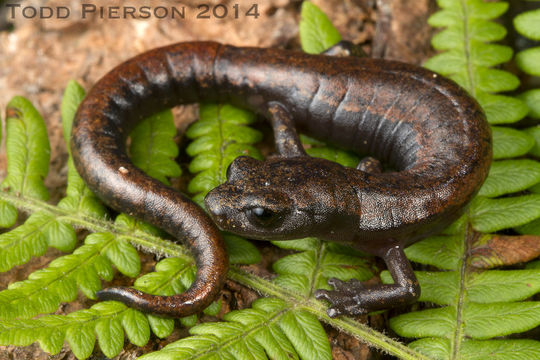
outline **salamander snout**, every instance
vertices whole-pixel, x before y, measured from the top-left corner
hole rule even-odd
[[[226,209],[223,205],[221,199],[222,197],[219,192],[214,189],[207,194],[204,200],[205,206],[207,210],[215,222],[219,225],[226,219],[226,213],[227,213]]]

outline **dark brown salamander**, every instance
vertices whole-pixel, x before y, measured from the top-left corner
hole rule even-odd
[[[78,170],[93,191],[112,207],[157,225],[179,239],[185,239],[196,259],[198,270],[195,282],[185,293],[169,297],[153,296],[128,288],[109,288],[98,292],[99,299],[115,299],[147,312],[178,317],[201,310],[216,296],[225,279],[227,260],[220,234],[208,216],[185,196],[148,177],[132,165],[125,152],[125,140],[130,130],[141,119],[160,110],[180,104],[208,101],[229,102],[261,113],[271,120],[280,156],[261,162],[248,157],[237,158],[230,166],[226,183],[211,191],[205,199],[210,214],[222,229],[255,239],[280,240],[312,236],[349,245],[384,259],[395,281],[395,285],[379,285],[365,288],[357,281],[330,280],[336,291],[319,290],[315,296],[331,301],[330,315],[355,314],[411,302],[418,298],[420,290],[410,264],[403,253],[404,247],[447,226],[461,214],[486,177],[491,160],[491,140],[490,131],[480,106],[456,84],[425,69],[403,63],[350,56],[341,57],[307,54],[276,49],[240,48],[209,42],[178,43],[150,51],[124,62],[102,78],[89,93],[77,113],[72,135],[72,152]],[[395,172],[381,172],[380,163],[372,158],[362,161],[357,169],[345,168],[333,162],[306,156],[296,134],[296,128],[318,138],[364,154],[370,154],[395,168]]]

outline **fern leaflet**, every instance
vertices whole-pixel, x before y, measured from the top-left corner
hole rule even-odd
[[[524,36],[534,40],[540,40],[540,8],[522,13],[514,18],[514,25],[517,31]],[[540,47],[536,46],[519,52],[516,56],[516,62],[520,69],[531,75],[540,76],[540,68],[538,65],[540,62]],[[537,103],[534,108],[538,109]]]

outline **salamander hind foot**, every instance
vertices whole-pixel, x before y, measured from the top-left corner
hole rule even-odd
[[[329,56],[344,57],[351,56],[360,58],[367,57],[367,55],[360,46],[353,43],[345,40],[341,40],[341,41],[324,51],[323,54]]]
[[[364,157],[358,164],[356,168],[359,170],[369,173],[374,174],[378,174],[382,173],[383,169],[381,162],[377,159],[373,157]]]

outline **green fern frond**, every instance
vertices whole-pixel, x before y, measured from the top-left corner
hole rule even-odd
[[[533,40],[540,40],[540,10],[528,11],[520,14],[514,18],[514,26],[518,33]],[[516,63],[521,70],[531,75],[540,76],[540,47],[535,47],[520,52],[516,56]],[[526,91],[518,96],[529,106],[528,117],[536,120],[540,119],[540,89],[537,88]],[[540,128],[537,124],[537,126],[524,130],[533,137],[535,141],[534,146],[530,149],[529,154],[536,158],[540,158]],[[530,234],[540,235],[540,231],[537,230],[540,223],[539,219],[530,224],[520,227],[517,231]],[[540,193],[540,186],[537,185],[529,189],[531,192]]]
[[[525,227],[540,216],[540,198],[538,194],[516,195],[540,183],[540,163],[531,159],[512,159],[535,150],[534,130],[523,131],[506,127],[493,127],[494,161],[486,181],[465,215],[442,235],[432,237],[410,246],[405,251],[408,258],[419,263],[433,266],[445,271],[416,271],[422,290],[420,301],[436,304],[441,307],[403,314],[391,319],[390,326],[400,336],[417,338],[408,346],[437,359],[493,358],[495,351],[497,359],[531,359],[540,357],[540,342],[531,340],[493,340],[493,338],[526,331],[540,325],[540,303],[526,300],[540,291],[540,274],[537,269],[519,270],[495,270],[481,271],[472,264],[491,261],[484,238],[494,236],[489,233],[516,227]],[[428,60],[425,66],[452,78],[474,95],[484,108],[491,124],[512,123],[524,117],[529,112],[524,101],[491,93],[512,90],[519,84],[515,75],[489,68],[511,59],[511,48],[484,42],[501,40],[507,33],[502,26],[489,21],[501,15],[507,8],[506,2],[487,3],[477,0],[443,0],[437,2],[442,9],[430,18],[430,25],[447,28],[433,38],[433,47],[446,51]],[[393,282],[388,272],[382,274],[383,282]],[[498,107],[507,106],[504,112],[498,113]],[[494,101],[503,100],[494,107]]]
[[[133,344],[144,346],[150,338],[150,330],[148,321],[142,313],[127,307],[120,302],[100,302],[86,310],[80,310],[64,316],[56,315],[47,315],[37,319],[23,320],[0,320],[0,343],[25,346],[38,341],[42,349],[53,355],[59,353],[64,343],[68,343],[75,356],[79,359],[86,359],[92,354],[95,344],[96,336],[102,352],[108,357],[112,358],[120,353],[124,344],[124,332]]]
[[[514,106],[507,106],[505,112],[495,112],[485,100],[494,97],[500,97],[489,92],[506,91],[515,89],[519,83],[514,75],[501,70],[488,68],[509,60],[513,51],[507,47],[495,44],[486,44],[485,41],[495,41],[503,38],[507,32],[501,26],[490,21],[505,12],[508,6],[504,2],[486,3],[479,0],[458,1],[454,0],[438,1],[443,9],[432,16],[429,21],[432,26],[447,28],[434,37],[432,42],[435,49],[447,51],[428,59],[425,66],[455,80],[477,98],[484,108],[489,122],[494,124],[515,122],[525,116],[528,112],[527,104],[514,98],[506,97],[501,104],[509,104],[513,102]],[[480,192],[482,196],[493,197],[522,191],[538,183],[538,162],[531,160],[494,161],[489,177]],[[509,158],[522,155],[534,148],[529,132],[503,127],[494,127],[494,151],[496,159]],[[471,218],[483,217],[484,208],[472,205]],[[513,208],[517,205],[513,200],[505,201],[493,200],[491,204],[506,205]],[[509,220],[499,226],[499,230],[514,223],[522,223],[522,220]],[[540,216],[536,210],[528,216],[530,221]],[[480,232],[486,229],[474,227]],[[475,210],[481,210],[480,214],[475,214]],[[503,212],[510,209],[500,208]],[[482,205],[487,202],[482,200]]]
[[[50,147],[44,122],[41,116],[34,107],[27,99],[18,96],[9,101],[6,111],[6,152],[8,160],[8,174],[1,184],[0,188],[4,191],[22,196],[45,200],[49,199],[49,193],[43,182],[48,173],[50,156]]]
[[[318,54],[324,51],[341,40],[341,36],[337,30],[330,21],[325,13],[320,10],[319,8],[308,1],[302,2],[301,19],[299,26],[299,30],[302,48],[304,52],[312,54]]]
[[[262,133],[247,126],[255,121],[255,116],[251,113],[229,105],[211,104],[202,104],[200,108],[200,120],[190,126],[185,135],[193,141],[187,146],[186,151],[193,158],[189,167],[190,172],[197,174],[188,186],[188,192],[195,194],[193,199],[201,205],[206,193],[226,180],[226,171],[230,163],[238,156],[246,155],[259,159],[263,158],[259,150],[252,145],[262,140]]]
[[[529,151],[529,154],[536,158],[540,158],[540,126],[537,125],[537,126],[529,128],[525,130],[527,134],[529,134],[533,139],[533,145]]]
[[[323,329],[316,317],[309,313],[300,309],[291,309],[281,300],[270,298],[264,298],[256,301],[252,304],[252,308],[238,311],[233,311],[225,315],[225,322],[200,324],[190,329],[191,337],[185,338],[170,344],[161,350],[141,357],[145,360],[172,359],[195,359],[204,356],[209,358],[252,359],[331,359],[330,347]]]
[[[43,214],[35,213],[28,218],[24,224],[9,232],[0,235],[0,272],[4,272],[9,270],[14,266],[26,263],[33,257],[43,255],[49,246],[53,246],[63,251],[69,251],[73,250],[76,240],[76,236],[73,228],[52,216],[48,216]]]
[[[516,29],[520,34],[524,36],[533,40],[540,40],[540,9],[525,12],[515,17],[513,21]]]
[[[181,169],[174,159],[178,154],[178,147],[171,139],[175,137],[176,131],[172,112],[168,110],[154,115],[138,124],[130,134],[131,139],[130,152],[134,164],[149,175],[168,185],[169,185],[168,177],[179,177],[181,174]]]
[[[540,217],[540,195],[536,194],[510,197],[495,199],[491,199],[479,196],[473,200],[470,208],[469,217],[471,223],[476,231],[485,233],[498,231],[523,225]]]
[[[0,190],[2,191],[43,200],[47,200],[50,195],[42,180],[47,176],[50,156],[50,147],[45,126],[40,115],[29,101],[21,97],[15,97],[8,104],[6,111],[6,135],[6,151],[8,159],[8,175],[0,185]],[[10,227],[14,225],[17,218],[17,211],[12,205],[0,200],[0,227]]]
[[[514,18],[514,24],[515,28],[520,34],[533,40],[540,40],[540,10],[528,11],[520,14]],[[532,75],[540,76],[540,60],[539,62],[540,47],[536,47],[521,52],[516,55],[516,64],[525,72]],[[529,108],[528,117],[535,120],[540,120],[540,89],[537,88],[526,91],[518,96],[525,102]],[[525,130],[525,132],[533,137],[534,141],[534,145],[529,151],[529,155],[536,158],[540,158],[540,126],[536,126]],[[540,236],[540,219],[536,219],[530,223],[519,227],[515,230],[523,234],[531,234]],[[536,194],[540,194],[540,183],[529,188],[529,191]]]
[[[17,318],[30,318],[36,315],[53,312],[57,309],[61,302],[69,302],[75,300],[79,288],[87,298],[96,299],[95,293],[102,288],[100,279],[111,281],[113,276],[112,264],[125,275],[133,277],[140,272],[140,260],[136,250],[121,236],[117,237],[109,233],[93,233],[86,237],[85,244],[75,250],[72,254],[60,257],[52,261],[47,268],[31,273],[27,280],[10,284],[8,289],[0,292],[0,319],[5,320]],[[142,231],[138,224],[124,215],[119,215],[116,224],[125,228],[126,233]],[[128,227],[129,222],[132,226]]]
[[[14,225],[16,221],[18,216],[17,209],[13,206],[7,202],[0,200],[0,228],[8,228]],[[3,129],[2,121],[2,117],[0,113],[0,145],[2,138],[2,127]]]
[[[67,184],[66,193],[66,197],[60,200],[57,207],[92,218],[104,219],[107,215],[107,210],[98,198],[91,192],[77,172],[72,159],[69,155],[68,162]]]
[[[37,198],[43,200],[48,198],[48,192],[42,181],[48,172],[49,148],[47,134],[43,120],[39,114],[26,99],[16,97],[12,101],[8,112],[14,116],[9,120],[13,123],[7,130],[8,175],[3,183],[6,189],[18,196],[36,197],[35,193],[24,192],[24,183],[28,183],[27,188],[35,186],[38,190]],[[9,271],[13,266],[25,263],[32,257],[42,255],[50,245],[66,252],[72,251],[75,245],[76,237],[73,227],[58,217],[46,214],[34,213],[28,218],[24,224],[9,232],[0,235],[0,271]],[[105,214],[105,209],[98,200],[89,190],[76,172],[70,155],[68,162],[68,177],[67,196],[57,204],[61,208],[82,213],[86,215],[102,218]],[[84,92],[78,84],[71,82],[67,88],[62,105],[63,125],[65,130],[70,130],[76,108],[84,96]]]
[[[516,88],[519,84],[517,77],[505,71],[489,68],[510,60],[512,56],[512,49],[505,46],[485,42],[501,40],[506,34],[506,30],[500,25],[490,21],[504,13],[508,9],[508,4],[504,2],[485,3],[478,0],[441,0],[437,2],[442,10],[434,14],[428,21],[431,26],[447,28],[433,37],[432,44],[434,48],[443,52],[431,58],[425,63],[425,67],[449,77],[466,89],[476,98],[485,110],[488,120],[492,124],[514,123],[524,117],[528,111],[526,104],[519,100],[511,97],[491,94],[493,92],[508,91]]]
[[[354,279],[365,281],[373,277],[370,261],[359,252],[347,247],[332,243],[324,242],[315,238],[306,238],[301,240],[283,241],[274,241],[273,244],[285,249],[294,250],[299,252],[282,258],[273,264],[273,270],[279,275],[273,280],[279,285],[297,292],[308,298],[312,297],[316,289],[331,289],[328,284],[328,279],[337,278],[343,281]]]
[[[97,218],[104,218],[107,213],[106,209],[96,196],[91,192],[77,172],[74,165],[70,149],[70,136],[73,122],[77,108],[82,101],[85,95],[84,89],[75,81],[71,80],[66,87],[62,100],[61,111],[64,140],[69,153],[66,195],[58,204],[58,207],[78,213]]]
[[[66,86],[62,99],[61,106],[61,113],[63,133],[65,143],[69,154],[71,152],[70,147],[70,138],[72,127],[73,121],[75,117],[78,107],[84,98],[86,93],[83,87],[78,83],[74,80],[70,80]]]
[[[21,97],[16,97],[9,103],[7,111],[6,147],[8,158],[8,175],[2,183],[3,191],[19,196],[30,197],[42,200],[48,199],[48,191],[43,182],[48,172],[48,166],[50,149],[46,129],[42,118],[29,101]],[[76,239],[74,228],[51,215],[35,213],[28,218],[25,223],[9,232],[0,234],[0,272],[8,271],[14,266],[26,263],[33,257],[43,255],[48,247],[52,246],[64,251],[72,251],[75,245]],[[0,216],[4,225],[13,225],[17,213],[11,205],[1,207]]]
[[[359,163],[360,159],[357,155],[351,152],[342,150],[315,139],[302,134],[301,133],[300,138],[306,150],[307,154],[313,157],[317,157],[336,162],[344,166],[351,167],[355,168]]]
[[[140,272],[140,264],[139,257],[135,249],[126,239],[141,233],[156,235],[158,231],[153,227],[120,213],[114,225],[118,233],[129,235],[120,236],[107,232],[95,233],[86,237],[84,245],[80,247],[71,255],[63,256],[51,262],[47,268],[32,273],[27,280],[11,284],[7,290],[0,292],[0,319],[29,318],[39,314],[55,311],[61,302],[74,301],[78,288],[88,297],[94,299],[96,293],[101,287],[101,279],[112,281],[113,274],[112,265],[125,275],[133,277]],[[16,243],[19,247],[26,251],[34,251],[34,256],[45,251],[47,244],[58,247],[65,251],[72,250],[75,240],[75,233],[69,221],[74,214],[91,222],[92,218],[104,219],[105,209],[96,197],[91,193],[75,170],[70,156],[68,164],[68,177],[67,196],[59,202],[58,208],[67,211],[68,216],[56,216],[43,212],[36,212],[22,226],[0,236],[9,239],[20,237],[28,238],[27,243]],[[173,176],[178,173],[174,166],[163,166],[168,157],[176,156],[171,148],[173,134],[170,130],[173,120],[169,111],[144,121],[142,126],[153,130],[143,133],[136,133],[136,140],[139,144],[138,148],[132,147],[132,155],[139,164],[151,164],[145,170],[150,172],[159,167],[158,176]],[[66,90],[62,106],[64,131],[70,131],[76,108],[84,96],[84,91],[76,82],[70,82]],[[73,333],[74,338],[67,338],[76,356],[84,358],[90,354],[94,346],[94,338],[83,332],[83,336],[77,333]],[[174,320],[155,318],[148,315],[148,320],[140,321],[134,326],[142,326],[149,323],[156,335],[163,337],[169,335],[173,328]],[[123,348],[123,332],[109,332],[109,340],[103,341],[98,330],[100,345],[105,354],[114,356]],[[100,322],[101,333],[106,334],[111,329]],[[43,349],[50,352],[58,351],[53,347],[42,343]],[[184,262],[191,262],[189,270],[193,272],[194,266],[191,258],[187,258]],[[19,249],[18,256],[28,258],[28,254]],[[146,335],[146,340],[133,342],[142,345],[148,340]],[[215,312],[219,307],[214,306],[210,307]],[[13,264],[7,264],[6,269],[10,268]],[[155,144],[150,139],[158,139]],[[14,257],[8,257],[12,263]]]

